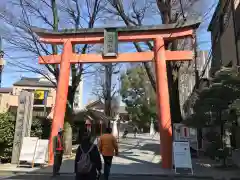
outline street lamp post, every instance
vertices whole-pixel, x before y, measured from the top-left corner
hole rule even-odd
[[[3,60],[4,55],[4,51],[2,49],[2,37],[0,37],[0,86],[1,88],[2,80],[2,73],[5,63],[4,58]]]
[[[102,135],[102,129],[103,121],[101,120],[99,121],[100,125],[100,135]]]

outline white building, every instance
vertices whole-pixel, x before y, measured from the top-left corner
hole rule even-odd
[[[74,102],[73,107],[74,111],[78,111],[83,108],[83,79],[79,84],[75,93]],[[49,81],[48,79],[43,76],[39,77],[41,78],[40,81]],[[50,77],[51,81],[56,82],[56,79],[52,76],[54,75],[49,75],[49,79]],[[72,79],[70,76],[69,84],[70,86],[72,82],[71,78]]]

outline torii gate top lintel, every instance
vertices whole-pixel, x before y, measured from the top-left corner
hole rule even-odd
[[[193,34],[194,30],[198,28],[201,22],[199,21],[188,20],[183,23],[178,23],[159,25],[152,26],[130,27],[114,27],[98,28],[74,29],[65,29],[57,31],[50,30],[36,27],[32,27],[31,30],[39,36],[41,41],[45,43],[52,44],[63,44],[67,39],[74,43],[85,44],[85,43],[89,44],[102,43],[105,29],[115,29],[116,32],[118,32],[118,41],[123,42],[133,42],[146,41],[155,39],[155,37],[160,35],[162,37],[166,40],[170,40],[182,37],[190,36]],[[130,35],[133,38],[129,38]]]

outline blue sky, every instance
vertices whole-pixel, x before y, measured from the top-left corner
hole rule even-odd
[[[22,53],[11,48],[8,43],[4,42],[3,47],[4,45],[4,50],[6,54],[4,58],[5,59],[7,63],[4,69],[2,77],[2,87],[11,87],[13,83],[17,81],[22,77],[35,77],[40,75],[32,73],[31,72],[27,72],[24,70],[16,66],[17,63],[13,63],[15,62],[23,60],[30,59],[32,64],[33,62],[35,67],[40,67],[37,63],[37,59],[30,54],[25,53]],[[211,45],[210,40],[210,35],[206,30],[210,19],[214,9],[211,9],[211,13],[207,13],[208,17],[204,20],[203,24],[202,24],[198,33],[198,39],[200,43],[199,45],[200,49],[204,49],[205,50],[210,49]],[[92,89],[95,82],[94,78],[88,77],[84,79],[83,100],[83,104],[86,104],[89,99],[93,99],[94,97],[92,93]],[[216,0],[201,0],[201,2],[206,2],[201,4],[201,6],[205,8],[203,8],[203,12],[202,14],[206,13],[212,5]],[[158,14],[157,16],[150,16],[152,17],[144,19],[144,24],[150,25],[152,24],[156,24],[156,18],[160,19]],[[134,50],[133,46],[131,45],[126,46],[125,44],[125,46],[121,46],[120,51],[130,51]],[[36,21],[35,25],[42,27],[40,22]],[[107,24],[103,23],[105,24],[98,23],[97,26],[106,26]],[[1,1],[0,6],[3,5],[3,1]],[[195,6],[199,6],[198,2]],[[64,27],[64,24],[62,24],[61,27]]]

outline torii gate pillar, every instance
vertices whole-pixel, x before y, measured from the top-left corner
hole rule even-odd
[[[81,54],[81,55],[73,53],[72,46],[76,44],[94,44],[103,43],[104,38],[104,29],[98,29],[94,30],[90,29],[85,29],[73,32],[72,31],[54,32],[45,29],[35,28],[31,29],[39,36],[41,41],[50,44],[63,44],[63,50],[62,55],[52,55],[39,57],[39,64],[60,64],[60,73],[58,83],[56,101],[52,125],[52,129],[49,146],[49,165],[53,164],[53,159],[52,138],[57,135],[58,129],[63,126],[67,100],[70,69],[70,63],[105,63],[128,62],[149,62],[154,59],[155,65],[157,92],[156,92],[159,127],[161,144],[160,146],[162,158],[162,168],[172,169],[172,133],[170,109],[168,86],[166,65],[166,61],[176,61],[193,60],[193,51],[173,51],[165,50],[164,42],[165,40],[170,41],[175,39],[189,36],[194,37],[194,31],[200,24],[200,22],[186,22],[186,24],[180,27],[176,24],[171,24],[166,27],[160,26],[143,27],[142,29],[137,27],[129,29],[125,27],[123,28],[117,28],[118,36],[118,41],[127,42],[154,41],[154,51],[146,52],[125,53],[121,54],[111,53],[109,54],[115,54],[114,56],[106,57],[96,54]],[[107,40],[113,41],[114,35]],[[106,46],[111,49],[113,48],[111,44]]]
[[[158,117],[160,136],[161,142],[160,146],[162,158],[162,162],[165,162],[162,165],[163,168],[167,168],[172,167],[172,131],[171,120],[170,107],[169,96],[168,83],[166,62],[165,49],[164,42],[163,38],[159,37],[157,37],[154,42],[155,65],[156,77],[156,84],[157,86],[156,90],[157,103]]]

